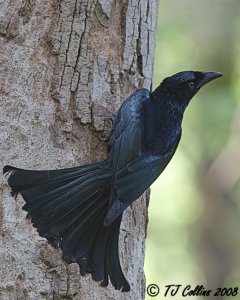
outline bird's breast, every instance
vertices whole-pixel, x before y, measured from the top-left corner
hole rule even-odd
[[[171,152],[175,146],[177,140],[181,131],[181,126],[165,126],[168,124],[164,124],[156,126],[154,130],[152,135],[147,138],[146,139],[144,143],[144,152],[149,154],[152,155],[158,155],[162,156],[167,154]]]

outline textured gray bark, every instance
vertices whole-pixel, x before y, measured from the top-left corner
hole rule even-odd
[[[0,134],[1,150],[0,155],[1,167],[5,164],[11,164],[19,167],[33,169],[52,169],[69,167],[102,159],[106,154],[106,145],[98,138],[105,126],[104,118],[118,109],[122,101],[136,89],[143,86],[150,88],[152,76],[154,45],[154,32],[157,15],[157,0],[5,0],[0,2],[0,94],[1,98],[0,113]],[[144,278],[143,267],[147,212],[146,203],[147,195],[143,196],[125,212],[121,228],[120,249],[123,268],[132,288],[130,293],[117,292],[112,287],[102,288],[88,276],[80,278],[77,264],[67,265],[61,258],[61,253],[47,244],[46,240],[40,237],[29,221],[25,219],[26,214],[21,208],[24,202],[19,196],[16,202],[10,195],[6,181],[1,174],[0,197],[0,299],[144,299]]]

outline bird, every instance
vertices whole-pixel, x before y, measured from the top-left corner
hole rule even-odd
[[[81,275],[91,274],[93,280],[98,281],[102,287],[107,287],[110,280],[115,289],[124,292],[130,291],[130,286],[122,270],[119,257],[119,243],[120,226],[124,210],[132,203],[142,195],[164,170],[172,158],[181,139],[183,114],[193,96],[207,83],[222,76],[220,72],[210,71],[206,72],[198,71],[182,71],[165,78],[153,92],[144,88],[138,89],[124,101],[115,115],[113,121],[111,134],[109,140],[109,151],[106,159],[101,161],[71,168],[54,170],[27,170],[8,165],[4,166],[3,173],[7,175],[8,183],[11,189],[11,195],[16,198],[19,193],[25,201],[23,208],[41,237],[46,238],[49,244],[56,248],[61,248],[64,260],[68,263],[75,263],[79,265]]]

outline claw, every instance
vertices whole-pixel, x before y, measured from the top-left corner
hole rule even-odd
[[[105,130],[104,131],[102,135],[100,137],[99,135],[99,140],[104,141],[108,143],[110,142],[112,134],[114,124],[115,120],[116,114],[113,114],[109,116],[104,119],[105,122],[108,123],[105,127],[108,128],[107,130]],[[110,128],[110,130],[108,130],[109,129],[109,126]]]
[[[110,121],[111,125],[112,128],[113,126],[115,121],[116,115],[116,113],[113,113],[112,115],[104,119],[106,121]]]
[[[109,142],[111,138],[112,134],[112,132],[109,134],[101,134],[103,135],[99,136],[99,140],[106,142]]]

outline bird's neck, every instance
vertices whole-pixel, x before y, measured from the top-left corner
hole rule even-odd
[[[163,115],[165,110],[166,114],[164,115],[168,116],[168,118],[169,122],[176,121],[174,122],[180,123],[182,122],[183,114],[188,104],[186,101],[182,101],[179,99],[177,99],[167,91],[161,89],[161,85],[153,92],[152,93],[153,100],[158,108],[162,111]]]

